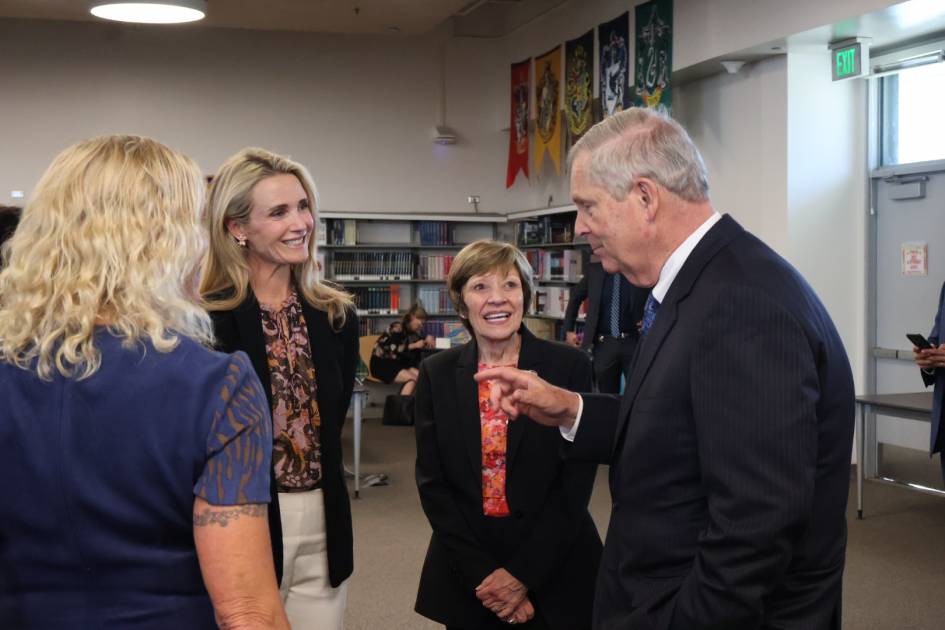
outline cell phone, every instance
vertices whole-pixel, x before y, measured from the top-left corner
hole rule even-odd
[[[909,333],[905,335],[917,348],[922,349],[930,349],[934,347],[928,339],[921,334],[917,333]]]

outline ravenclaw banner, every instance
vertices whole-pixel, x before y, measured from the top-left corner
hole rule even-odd
[[[609,22],[601,24],[597,27],[598,31],[600,82],[600,101],[603,119],[629,107],[630,103],[628,56],[629,22],[629,11]]]
[[[560,130],[560,99],[561,61],[561,47],[557,46],[552,50],[535,59],[535,92],[536,116],[535,153],[535,171],[540,175],[545,151],[547,150],[554,164],[556,174],[560,174],[561,135]]]
[[[511,65],[511,108],[509,138],[510,137],[506,185],[509,189],[513,184],[519,171],[523,171],[527,179],[529,175],[529,158],[528,154],[529,144],[528,134],[529,114],[529,76],[531,59]]]
[[[672,66],[672,38],[673,0],[653,0],[635,7],[636,33],[635,105],[670,111],[671,105],[670,77]]]
[[[566,42],[565,49],[565,113],[566,117],[568,146],[573,145],[590,127],[593,122],[592,109],[593,87],[593,75],[594,34],[591,30],[580,37]]]

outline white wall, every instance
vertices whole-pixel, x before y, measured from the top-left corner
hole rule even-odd
[[[298,34],[186,28],[165,30],[93,24],[0,20],[0,76],[3,82],[0,106],[0,203],[9,201],[10,189],[30,190],[55,153],[76,140],[102,133],[125,132],[151,135],[193,156],[209,174],[231,153],[246,145],[261,145],[293,156],[310,168],[320,189],[323,207],[335,210],[432,212],[467,210],[463,180],[467,172],[488,172],[473,144],[459,151],[446,151],[431,142],[440,92],[440,48],[436,34],[423,38],[344,38]]]
[[[866,267],[867,157],[867,82],[862,80],[831,82],[828,54],[818,51],[793,53],[788,56],[788,162],[787,169],[789,258],[816,289],[837,325],[854,367],[858,390],[862,391],[865,384]]]
[[[718,210],[732,214],[745,228],[753,232],[784,256],[789,256],[787,204],[787,57],[781,56],[745,66],[738,75],[719,75],[690,83],[676,90],[675,115],[686,128],[702,152],[709,174],[711,199]]]

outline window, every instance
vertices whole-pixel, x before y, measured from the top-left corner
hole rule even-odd
[[[945,159],[945,113],[941,104],[945,101],[945,63],[936,63],[904,70],[882,78],[881,92],[882,96],[882,165],[893,165]]]

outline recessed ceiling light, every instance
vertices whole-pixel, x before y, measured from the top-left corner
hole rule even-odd
[[[203,19],[206,13],[207,4],[206,0],[161,0],[153,2],[140,2],[110,1],[106,0],[90,8],[90,12],[97,17],[114,21],[156,24],[180,23],[191,22]]]

